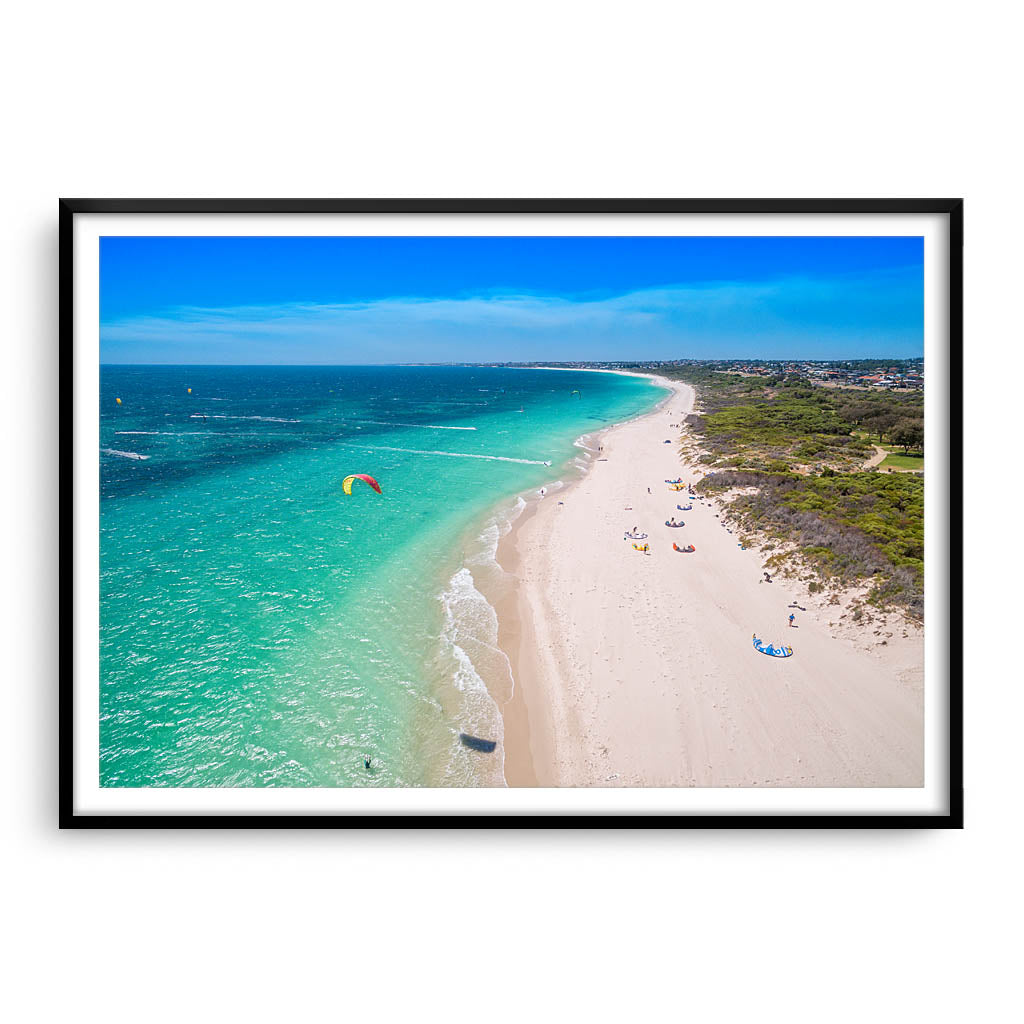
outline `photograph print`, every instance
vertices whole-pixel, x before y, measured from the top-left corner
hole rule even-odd
[[[950,511],[928,480],[950,487],[950,236],[926,227],[835,217],[815,231],[765,217],[717,233],[684,214],[647,233],[606,214],[585,234],[506,223],[463,232],[406,216],[403,227],[326,214],[315,233],[274,226],[272,213],[196,230],[156,213],[140,228],[100,209],[105,220],[75,226],[74,311],[75,412],[76,618],[72,819],[79,824],[144,816],[363,817],[418,814],[538,817],[855,816],[950,815]],[[78,625],[80,592],[92,600],[88,631]]]

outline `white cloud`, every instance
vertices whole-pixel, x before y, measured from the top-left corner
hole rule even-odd
[[[134,316],[104,323],[100,329],[104,362],[304,362],[327,363],[409,361],[665,357],[671,355],[751,354],[749,346],[802,342],[823,331],[839,344],[872,329],[887,353],[913,342],[914,329],[895,329],[889,324],[872,324],[873,301],[892,320],[893,302],[907,304],[907,280],[864,275],[823,281],[795,279],[765,283],[722,283],[640,290],[620,295],[580,299],[524,294],[439,298],[389,298],[366,302],[177,309],[158,315]]]

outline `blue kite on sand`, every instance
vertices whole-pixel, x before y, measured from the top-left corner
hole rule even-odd
[[[781,645],[777,646],[770,644],[766,645],[753,634],[753,646],[760,653],[774,657],[785,658],[793,655],[793,648]]]

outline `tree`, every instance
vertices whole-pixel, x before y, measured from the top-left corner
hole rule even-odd
[[[891,433],[899,421],[899,417],[894,412],[881,412],[876,414],[866,421],[864,425],[870,432],[877,432],[880,444],[886,435],[891,435]]]
[[[904,447],[904,453],[908,452],[910,448],[923,448],[924,438],[923,424],[910,420],[902,420],[892,429],[891,436],[893,443]]]
[[[837,410],[839,415],[844,419],[852,421],[856,425],[861,425],[864,420],[876,412],[876,406],[867,402],[852,402],[841,405]]]

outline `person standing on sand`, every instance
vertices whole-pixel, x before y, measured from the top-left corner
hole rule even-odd
[[[794,625],[795,615],[794,613],[790,613],[789,618],[789,626],[792,628]]]

